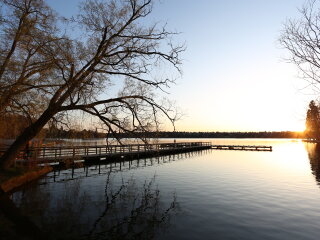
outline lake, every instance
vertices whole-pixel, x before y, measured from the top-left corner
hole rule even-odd
[[[217,150],[207,150],[161,157],[136,160],[125,162],[63,170],[52,172],[45,177],[13,193],[12,198],[16,205],[52,238],[73,239],[276,239],[319,239],[320,225],[320,148],[312,143],[305,143],[300,140],[290,139],[179,139],[179,141],[210,141],[215,144],[273,145],[273,152]]]

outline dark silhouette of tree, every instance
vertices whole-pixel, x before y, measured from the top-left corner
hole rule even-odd
[[[316,139],[318,140],[320,137],[320,119],[319,106],[312,100],[309,105],[309,109],[307,110],[306,123],[306,136],[307,138]]]
[[[302,18],[293,20],[288,20],[284,27],[284,29],[280,38],[280,42],[285,49],[289,50],[290,54],[289,60],[297,66],[302,74],[302,77],[307,80],[316,92],[319,93],[320,73],[320,15],[319,0],[310,0],[299,10]],[[314,101],[311,101],[308,109],[306,120],[307,134],[309,138],[319,139],[319,108]]]
[[[176,119],[176,115],[169,102],[160,100],[154,92],[161,90],[174,81],[163,73],[156,74],[161,67],[170,68],[180,71],[180,53],[184,50],[184,46],[172,44],[171,39],[176,33],[167,31],[165,27],[161,27],[157,24],[149,25],[140,21],[152,12],[152,0],[123,0],[119,1],[107,0],[87,0],[82,4],[78,16],[69,21],[60,22],[58,26],[64,26],[67,30],[76,29],[81,33],[77,36],[64,34],[52,37],[57,40],[46,48],[45,55],[51,57],[50,72],[45,75],[50,84],[40,88],[42,93],[40,114],[35,117],[32,122],[12,144],[0,159],[1,167],[6,168],[13,164],[16,156],[29,140],[36,136],[48,122],[76,111],[80,111],[98,118],[104,124],[105,130],[112,133],[117,132],[125,132],[148,131],[158,129],[161,118],[165,117],[173,123]],[[123,87],[117,94],[113,94],[108,90],[113,83]]]
[[[320,184],[320,147],[319,143],[313,144],[315,143],[307,143],[305,146],[308,153],[308,155],[312,172],[315,177],[315,178],[317,182],[319,186]]]
[[[308,0],[305,6],[300,9],[301,17],[300,19],[288,20],[284,27],[282,34],[279,40],[281,45],[290,52],[290,57],[288,60],[296,65],[299,69],[302,74],[302,77],[308,81],[310,85],[314,87],[314,90],[319,90],[320,76],[320,24],[319,20],[320,16],[319,0]]]
[[[46,98],[46,90],[56,84],[53,80],[53,72],[55,60],[48,50],[60,39],[56,36],[57,30],[55,24],[57,19],[54,13],[46,4],[43,0],[0,0],[0,32],[1,36],[0,45],[0,113],[3,114],[8,112],[23,115],[29,118],[30,123],[32,118],[36,117],[42,109],[41,101]]]

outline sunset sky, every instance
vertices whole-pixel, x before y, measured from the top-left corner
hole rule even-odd
[[[277,42],[284,24],[288,18],[295,18],[299,17],[298,9],[304,4],[304,0],[173,0],[156,1],[152,15],[147,20],[151,22],[159,21],[167,24],[169,29],[181,32],[176,41],[186,42],[187,49],[183,56],[183,75],[169,90],[170,94],[168,97],[176,102],[185,115],[177,125],[177,130],[183,131],[259,131],[304,130],[306,109],[310,100],[318,98],[309,89],[305,89],[307,82],[299,78],[297,68],[284,60],[288,53]],[[77,12],[77,0],[48,0],[48,2],[56,11],[65,16],[70,16]]]

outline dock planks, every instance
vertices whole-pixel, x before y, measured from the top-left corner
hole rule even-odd
[[[83,161],[86,163],[96,163],[110,161],[119,159],[121,160],[139,158],[150,157],[195,151],[207,149],[224,150],[260,151],[272,151],[272,146],[240,145],[212,145],[211,142],[184,142],[180,143],[170,143],[148,144],[138,144],[116,145],[77,146],[46,147],[37,147],[29,149],[27,154],[25,151],[21,151],[16,160],[16,163],[29,164],[51,164],[56,163],[63,164],[72,162]],[[4,149],[0,149],[0,155],[6,150]]]
[[[81,160],[92,163],[101,161],[102,160],[106,161],[115,159],[151,157],[155,156],[164,155],[194,151],[212,148],[210,142],[185,142],[183,143],[170,143],[148,144],[138,144],[116,145],[107,145],[85,146],[72,146],[50,147],[37,147],[28,149],[28,153],[25,151],[21,151],[16,161],[18,163],[32,163],[36,164],[53,163],[63,163],[68,162],[68,163]],[[0,155],[6,150],[4,149],[0,149]]]
[[[212,145],[211,147],[212,149],[221,150],[234,150],[251,151],[272,151],[272,146],[268,146],[260,145],[259,146],[255,145]]]

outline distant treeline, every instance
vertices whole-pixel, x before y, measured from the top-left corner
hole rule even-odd
[[[129,138],[137,137],[144,138],[305,138],[305,134],[302,132],[282,131],[274,132],[206,132],[194,132],[176,131],[174,132],[162,131],[160,132],[136,132],[135,134],[129,133],[125,133],[109,134],[108,137]],[[73,138],[82,139],[103,138],[107,138],[106,133],[100,132],[99,133],[98,129],[92,130],[85,130],[87,129],[79,130],[58,128],[52,125],[47,128],[42,129],[39,138],[55,138],[64,139]],[[27,118],[17,115],[9,115],[7,116],[0,116],[0,138],[6,139],[11,139],[16,137],[27,125]]]
[[[116,137],[124,138],[128,138],[136,136],[140,137],[149,138],[304,138],[304,133],[302,132],[283,131],[279,132],[167,132],[164,131],[160,132],[147,132],[135,133],[134,135],[126,133],[118,133]]]
[[[304,134],[302,132],[280,131],[282,132],[181,132],[170,132],[163,131],[159,132],[137,132],[133,134],[131,133],[125,133],[109,134],[108,137],[110,138],[114,137],[121,138],[132,138],[136,137],[145,138],[304,138]],[[99,131],[85,130],[80,131],[72,130],[54,129],[53,132],[51,128],[51,131],[47,130],[46,137],[51,138],[80,138],[84,139],[91,138],[103,138],[107,137],[105,133],[97,132]]]
[[[62,128],[59,129],[54,127],[50,127],[49,129],[43,129],[43,130],[45,133],[46,138],[50,138],[69,139],[85,139],[102,138],[106,138],[106,133],[98,132],[96,128],[96,130],[85,130],[87,129],[81,130],[72,130],[74,129],[65,130]]]

